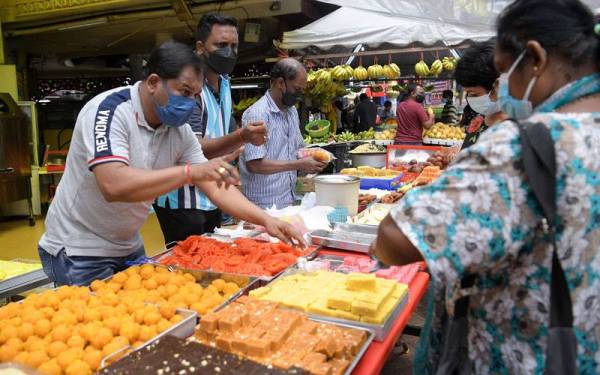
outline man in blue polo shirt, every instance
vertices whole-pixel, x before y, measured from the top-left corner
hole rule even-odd
[[[207,68],[204,87],[201,94],[196,98],[197,104],[189,122],[202,147],[207,158],[219,157],[234,151],[246,143],[259,146],[265,143],[266,131],[264,124],[252,124],[234,131],[231,126],[232,112],[232,102],[229,75],[233,70],[237,59],[238,41],[237,22],[235,18],[214,13],[204,14],[199,22],[196,37],[196,52],[205,60]],[[212,232],[221,224],[221,212],[213,202],[193,185],[186,185],[158,198],[154,206],[166,243],[183,240],[189,236]]]
[[[239,156],[240,149],[226,156],[207,161],[187,122],[195,104],[194,98],[203,88],[203,62],[188,46],[170,41],[153,51],[149,59],[145,79],[129,86],[114,89],[101,94],[90,100],[80,111],[75,126],[67,160],[65,172],[48,212],[45,224],[46,231],[39,242],[39,253],[45,273],[57,284],[87,285],[93,280],[105,278],[127,267],[127,262],[144,254],[144,246],[139,231],[146,220],[151,203],[156,197],[187,184],[194,184],[229,214],[265,227],[270,234],[284,240],[296,239],[302,241],[300,235],[288,224],[273,218],[251,203],[232,184],[239,183],[239,175],[230,162]]]

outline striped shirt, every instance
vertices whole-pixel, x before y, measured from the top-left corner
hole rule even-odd
[[[279,160],[296,160],[298,151],[304,145],[299,126],[299,118],[296,108],[292,107],[286,110],[280,110],[273,100],[269,91],[263,97],[245,111],[242,117],[242,127],[254,122],[262,120],[266,123],[268,139],[267,143],[261,146],[255,146],[251,144],[247,144],[240,158],[240,169],[242,181],[242,189],[247,198],[259,206],[265,208],[275,205],[279,208],[283,208],[293,204],[295,197],[294,193],[297,177],[297,171],[289,171],[267,175],[250,173],[245,165],[247,161],[262,159]]]
[[[215,95],[207,82],[205,82],[202,93],[197,99],[197,105],[189,121],[193,131],[197,137],[205,137],[210,139],[222,137],[230,133],[230,125],[232,110],[232,103],[230,85],[229,79],[222,75],[219,80],[220,84],[219,97]],[[197,209],[207,211],[211,211],[218,208],[200,190],[193,185],[184,185],[183,187],[160,197],[156,200],[156,204],[161,207],[166,207],[166,202],[169,201],[169,207],[173,209]]]

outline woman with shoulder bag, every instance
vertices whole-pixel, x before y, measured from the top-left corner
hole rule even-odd
[[[425,259],[432,277],[431,319],[422,334],[414,365],[414,373],[461,374],[596,374],[600,371],[600,26],[591,11],[580,0],[516,0],[503,11],[497,21],[496,67],[501,73],[498,98],[501,108],[510,119],[486,131],[475,145],[460,153],[454,163],[432,184],[409,192],[392,210],[379,227],[379,235],[370,251],[386,264],[404,264]]]

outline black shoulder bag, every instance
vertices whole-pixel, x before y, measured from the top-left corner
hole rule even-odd
[[[550,319],[546,355],[546,375],[577,374],[577,343],[573,328],[573,313],[570,293],[564,272],[557,251],[555,235],[557,217],[556,196],[556,164],[554,144],[548,129],[543,123],[527,123],[519,125],[523,164],[528,182],[541,208],[544,217],[542,223],[544,232],[553,249],[550,294]],[[455,313],[452,319],[447,318],[442,352],[436,373],[438,375],[452,374],[457,375],[464,375],[472,373],[472,365],[468,357],[468,323],[469,295],[455,301]],[[461,280],[461,288],[471,288],[475,283],[476,275],[468,275]]]

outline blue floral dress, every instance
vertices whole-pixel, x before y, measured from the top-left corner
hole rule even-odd
[[[466,294],[459,287],[460,279],[471,272],[478,275],[475,286],[470,290],[469,333],[469,354],[475,374],[544,374],[549,310],[549,290],[552,250],[542,239],[540,209],[524,175],[522,164],[519,131],[515,122],[504,122],[487,130],[475,145],[461,152],[454,163],[433,184],[410,191],[391,212],[394,222],[420,251],[428,264],[435,292],[435,306],[431,332],[422,337],[430,347],[426,358],[415,358],[415,372],[432,372],[438,359],[441,316],[444,310],[452,317],[455,300]],[[557,198],[559,222],[557,237],[559,255],[567,277],[574,309],[574,326],[578,342],[578,369],[581,374],[596,374],[600,372],[600,113],[570,114],[550,113],[555,109],[579,97],[600,91],[600,75],[596,74],[566,86],[540,107],[528,122],[541,122],[548,126],[555,144],[557,160]]]

